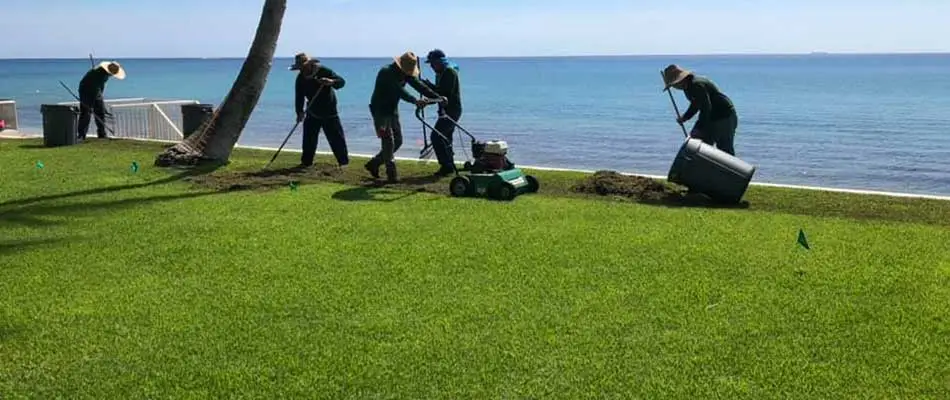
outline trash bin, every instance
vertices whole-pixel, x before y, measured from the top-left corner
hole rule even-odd
[[[18,119],[16,103],[13,99],[0,99],[0,118],[3,122],[3,126],[0,130],[6,129],[15,130],[19,129],[18,124]]]
[[[43,131],[44,145],[47,147],[52,147],[74,145],[78,143],[77,137],[78,129],[78,119],[80,111],[78,106],[71,105],[49,104],[41,104],[41,112],[43,120]]]
[[[681,147],[669,171],[668,180],[704,194],[716,200],[731,203],[739,203],[748,187],[753,175],[756,171],[756,167],[695,138],[690,138]]]
[[[182,118],[182,133],[186,138],[200,129],[205,122],[210,120],[213,115],[213,105],[209,104],[185,104],[181,106]]]

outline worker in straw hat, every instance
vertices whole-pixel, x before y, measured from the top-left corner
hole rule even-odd
[[[349,163],[347,146],[343,129],[337,107],[337,98],[335,92],[345,86],[345,79],[329,68],[321,64],[320,60],[310,57],[305,53],[300,52],[295,57],[295,63],[288,69],[299,71],[295,84],[295,109],[298,122],[303,122],[303,149],[301,157],[301,167],[312,167],[317,147],[319,131],[323,130],[332,151],[339,166],[344,167]],[[306,110],[303,104],[307,101]]]
[[[689,120],[699,112],[699,116],[690,134],[691,137],[698,138],[707,144],[714,145],[719,149],[731,155],[735,156],[734,143],[734,136],[737,128],[738,120],[735,108],[730,98],[720,91],[718,87],[709,79],[698,75],[675,64],[665,67],[664,74],[665,85],[664,92],[672,87],[683,91],[690,103],[689,107],[683,115],[677,119],[677,123],[682,124]]]
[[[368,161],[364,166],[375,179],[379,179],[379,169],[381,164],[385,164],[388,182],[395,182],[398,178],[393,154],[401,147],[403,141],[398,112],[398,105],[400,100],[413,103],[418,107],[422,107],[429,103],[426,98],[415,98],[404,88],[407,83],[417,91],[432,99],[441,99],[438,94],[424,85],[419,79],[420,72],[418,57],[410,51],[394,58],[393,62],[381,68],[378,72],[369,107],[377,137],[381,139],[381,151]]]
[[[111,76],[122,81],[126,76],[126,72],[118,62],[112,61],[103,61],[88,71],[81,80],[79,86],[80,114],[78,124],[78,140],[85,140],[88,130],[91,116],[96,115],[97,137],[102,138],[107,138],[105,122],[107,114],[104,102],[104,92],[106,83]]]

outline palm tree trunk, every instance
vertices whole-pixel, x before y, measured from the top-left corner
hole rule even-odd
[[[227,163],[232,151],[240,136],[264,89],[274,57],[287,1],[283,0],[265,0],[255,37],[240,72],[225,99],[211,119],[186,139],[157,156],[155,162],[156,166],[193,165],[210,163],[219,164]]]

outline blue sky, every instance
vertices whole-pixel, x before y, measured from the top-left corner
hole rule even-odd
[[[278,56],[286,57],[301,49],[318,56],[391,56],[409,49],[443,48],[452,56],[521,56],[544,55],[766,53],[837,52],[950,52],[950,0],[785,0],[571,0],[408,0],[289,0],[278,49]],[[84,57],[91,51],[102,57],[243,57],[254,34],[263,0],[3,0],[3,37],[0,58]]]

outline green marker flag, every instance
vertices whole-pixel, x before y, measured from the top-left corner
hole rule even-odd
[[[133,161],[130,167],[130,169],[132,173],[136,173],[139,169],[139,164],[135,161]]]
[[[798,236],[798,241],[797,239],[798,244],[805,248],[805,249],[810,250],[810,247],[808,243],[804,232],[802,228],[801,230],[800,228]]]
[[[43,169],[45,166],[42,161],[37,161],[35,165],[37,169]]]
[[[289,185],[290,185],[290,189],[293,191],[297,191],[298,187],[298,183],[295,181],[291,181]]]

